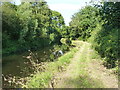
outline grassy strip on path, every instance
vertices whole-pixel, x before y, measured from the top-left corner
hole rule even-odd
[[[113,75],[109,73],[109,70],[104,67],[101,62],[102,61],[99,55],[92,49],[91,48],[89,43],[81,41],[74,41],[73,44],[74,44],[78,47],[76,48],[74,48],[63,56],[58,59],[58,61],[52,62],[47,64],[45,72],[35,74],[30,80],[27,84],[27,87],[30,88],[43,88],[45,87],[54,88],[52,87],[57,88],[117,88],[118,86],[117,82],[118,84],[117,78]],[[66,69],[64,72],[63,69]],[[55,85],[52,85],[53,83]],[[51,83],[52,81],[52,84]]]
[[[88,65],[86,69],[90,77],[95,79],[103,84],[104,87],[100,87],[103,88],[118,88],[118,80],[116,75],[112,73],[111,74],[111,69],[106,69],[106,67],[104,67],[102,59],[94,50],[90,48],[90,44],[89,43],[88,54],[88,61],[89,61]]]
[[[60,73],[58,77],[60,77],[61,78],[56,85],[55,88],[98,88],[102,86],[103,86],[99,81],[95,80],[92,78],[90,78],[88,72],[86,71],[87,63],[89,63],[89,61],[87,57],[88,57],[88,47],[89,49],[88,43],[84,42],[75,42],[78,43],[83,43],[83,47],[82,45],[79,50],[75,55],[71,62],[67,68],[67,70],[65,72],[61,73]]]
[[[115,76],[115,75],[110,74],[108,69],[107,69],[102,65],[102,61],[99,55],[92,49],[91,50],[91,45],[89,43],[80,41],[77,41],[78,45],[79,47],[79,43],[81,43],[84,45],[78,48],[80,48],[78,52],[74,55],[74,57],[71,62],[67,68],[67,70],[65,72],[59,73],[57,77],[60,79],[58,80],[56,86],[55,84],[55,88],[118,88],[118,82],[116,77]]]

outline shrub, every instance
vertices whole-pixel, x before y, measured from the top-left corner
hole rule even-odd
[[[62,42],[60,43],[70,46],[72,42],[71,41],[69,38],[62,38],[60,41]]]

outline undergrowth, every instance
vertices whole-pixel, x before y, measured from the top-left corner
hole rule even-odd
[[[57,58],[59,59],[53,62],[38,63],[38,61],[35,57],[35,54],[30,51],[30,56],[25,57],[31,62],[28,64],[32,64],[29,66],[33,66],[31,67],[34,71],[33,74],[29,75],[28,77],[24,77],[22,78],[14,76],[15,77],[4,77],[3,75],[3,78],[4,80],[9,82],[10,85],[12,85],[12,87],[19,88],[17,87],[22,88],[43,88],[48,87],[49,83],[54,75],[54,73],[61,71],[64,66],[64,69],[66,65],[70,63],[70,60],[74,55],[77,50],[77,48],[72,48],[71,51],[70,51],[59,58]]]
[[[78,50],[75,48],[71,50],[71,51],[67,53],[63,56],[59,58],[58,57],[58,61],[52,62],[47,65],[46,68],[45,72],[35,74],[34,76],[30,78],[30,80],[25,84],[27,84],[27,88],[41,88],[48,87],[48,85],[50,81],[54,75],[54,73],[61,71],[59,70],[62,69],[62,66],[65,66],[70,63],[70,59],[74,56],[74,53]]]

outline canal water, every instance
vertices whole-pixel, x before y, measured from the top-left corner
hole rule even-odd
[[[10,76],[27,77],[25,76],[27,76],[31,73],[29,71],[29,73],[24,70],[28,67],[32,67],[29,65],[24,63],[28,62],[30,61],[26,58],[25,57],[29,56],[30,52],[26,52],[24,53],[23,53],[19,55],[13,55],[7,56],[2,58],[2,73],[5,77]],[[53,48],[47,47],[49,48],[44,48],[40,50],[32,52],[35,54],[37,53],[37,56],[36,57],[38,58],[39,62],[49,61],[50,58],[50,54],[53,52]],[[6,89],[7,85],[7,81],[6,83],[3,79],[3,87],[5,87]]]

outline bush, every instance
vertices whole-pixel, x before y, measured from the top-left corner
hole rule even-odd
[[[65,52],[65,51],[69,51],[69,46],[67,45],[62,45],[61,48],[61,50]]]
[[[93,45],[93,46],[98,53],[104,58],[105,58],[104,60],[106,64],[105,65],[110,68],[110,67],[112,68],[116,66],[117,66],[115,62],[117,61],[119,57],[118,56],[118,28],[112,28],[111,26],[107,27],[103,27],[102,25],[98,25],[94,31],[92,33],[92,37],[89,38],[89,41],[91,41]]]
[[[60,43],[70,46],[72,42],[71,41],[69,38],[62,38],[60,41],[62,42]]]

